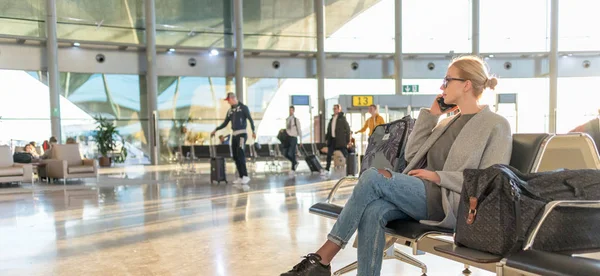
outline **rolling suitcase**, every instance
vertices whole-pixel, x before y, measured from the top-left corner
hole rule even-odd
[[[305,160],[311,172],[319,172],[323,169],[322,168],[321,164],[317,156],[313,155],[308,155],[308,154],[304,148],[305,147],[300,147],[302,153],[305,157]]]
[[[215,182],[215,181],[220,184],[221,181],[223,181],[227,184],[226,175],[225,158],[221,157],[212,157],[210,161],[211,167],[211,183]]]
[[[346,160],[346,170],[347,176],[355,176],[357,173],[358,166],[358,162],[357,157],[355,153],[349,153],[348,157]]]
[[[216,181],[219,185],[222,180],[226,183],[228,183],[226,179],[226,161],[224,157],[220,157],[216,156],[216,150],[212,144],[211,142],[210,148],[210,152],[211,158],[210,157],[211,179],[211,183],[215,182]]]

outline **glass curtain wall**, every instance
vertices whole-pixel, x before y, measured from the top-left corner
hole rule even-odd
[[[0,98],[3,99],[0,103],[0,145],[22,146],[29,142],[34,141],[41,145],[42,142],[50,137],[51,133],[50,126],[50,110],[48,89],[46,85],[40,81],[41,77],[37,72],[31,72],[16,70],[0,70],[0,82],[3,86],[0,90]],[[61,99],[61,104],[64,104],[66,109],[73,109],[67,104]]]
[[[394,0],[366,1],[342,0],[344,1],[327,1],[331,2],[326,9],[326,20],[327,36],[325,46],[326,52],[341,52],[394,53],[394,37],[395,33],[394,12]]]
[[[56,1],[57,19],[57,33],[59,38],[83,41],[100,41],[139,44],[145,44],[144,0],[84,0],[68,1],[64,1]]]
[[[248,105],[253,117],[257,131],[257,142],[264,144],[267,143],[279,143],[276,137],[279,130],[286,127],[286,119],[289,115],[289,107],[291,104],[291,96],[296,95],[305,95],[310,97],[311,105],[296,106],[296,116],[300,122],[303,142],[310,143],[314,134],[311,130],[314,126],[314,121],[310,119],[318,115],[317,98],[317,84],[316,79],[250,78],[246,78]]]
[[[559,78],[558,83],[558,91],[557,126],[557,133],[565,133],[584,123],[597,117],[600,115],[600,95],[597,91],[598,84],[600,83],[600,76],[598,77],[587,77],[565,78]]]
[[[34,37],[45,37],[45,18],[46,0],[21,0],[17,1],[11,0],[0,0],[0,34]]]
[[[316,51],[316,20],[314,16],[314,0],[264,0],[262,1],[243,1],[244,46],[247,49],[283,50],[304,51]]]
[[[559,51],[600,51],[600,32],[598,28],[600,25],[600,18],[597,13],[598,1],[594,0],[571,0],[567,1],[559,1]]]
[[[196,0],[156,0],[156,7],[157,45],[187,46],[194,47],[204,47],[231,48],[234,46],[233,39],[232,1]]]
[[[74,138],[80,143],[82,152],[86,157],[93,158],[98,155],[97,147],[94,137],[97,124],[97,118],[101,117],[106,118],[115,125],[119,134],[117,138],[119,141],[117,149],[111,154],[115,156],[127,152],[126,163],[131,164],[149,164],[148,125],[148,115],[145,85],[145,77],[134,75],[93,74],[82,73],[61,72],[60,77],[61,95],[75,110],[67,109],[61,102],[61,110],[63,141],[67,138]]]
[[[146,92],[144,76],[133,75],[98,74],[64,72],[60,74],[63,139],[74,137],[87,144],[86,155],[93,156],[97,154],[91,140],[97,116],[107,117],[116,123],[129,151],[130,162],[148,163]],[[170,149],[183,143],[207,144],[206,135],[220,123],[229,107],[221,100],[227,91],[234,91],[234,79],[222,77],[163,77],[159,78],[160,133],[163,159],[171,158]],[[144,0],[73,0],[57,2],[58,37],[63,39],[145,44]],[[403,0],[403,48],[405,53],[471,53],[471,1],[417,0]],[[244,39],[246,48],[260,50],[314,51],[316,47],[314,4],[313,0],[267,0],[263,1],[244,1]],[[481,52],[549,52],[549,0],[535,0],[527,1],[507,0],[503,1],[481,1],[480,32]],[[156,0],[157,44],[202,47],[233,48],[233,9],[231,1],[187,0]],[[326,0],[326,51],[331,52],[371,52],[392,53],[394,29],[393,0]],[[317,106],[316,79],[249,78],[245,80],[248,105],[256,122],[260,142],[271,142],[279,129],[283,128],[291,95],[310,95],[313,106]],[[48,117],[47,88],[38,72],[1,70],[5,86],[3,93],[19,92],[19,97],[40,99],[38,108],[27,116],[15,112],[7,105],[0,122],[4,135],[1,139],[46,140],[50,133]],[[485,95],[483,101],[494,106],[496,93],[517,93],[518,109],[516,114],[504,105],[497,110],[508,118],[514,130],[520,132],[547,132],[548,108],[548,78],[542,76],[533,79],[521,78],[500,79],[496,92]],[[559,1],[559,51],[600,51],[600,34],[596,27],[600,21],[594,13],[595,0]],[[560,78],[559,84],[558,131],[565,132],[597,115],[596,97],[593,90],[600,77]],[[16,1],[0,0],[0,34],[39,37],[45,37],[45,0],[26,0]],[[325,95],[328,104],[325,113],[328,120],[336,97],[342,94],[394,94],[393,79],[367,80],[347,80],[327,79]],[[439,80],[414,79],[403,83],[420,85],[421,93],[439,93]],[[301,111],[303,129],[311,130],[312,118],[319,112],[314,107]],[[24,123],[32,127],[30,132],[21,131],[17,134],[3,131]],[[184,138],[181,132],[182,126],[187,128]],[[310,142],[310,136],[302,139]]]
[[[570,1],[559,1],[559,51],[590,51],[595,54],[600,52],[600,32],[597,26],[600,24],[600,18],[597,14],[596,9],[598,2],[593,0],[574,0]],[[600,76],[586,77],[559,78],[558,83],[557,132],[562,133],[567,132],[584,123],[599,116],[600,105],[597,88],[600,81]],[[568,62],[572,66],[581,66],[581,62]],[[572,57],[564,56],[560,59],[569,59]]]
[[[471,53],[471,5],[470,1],[458,1],[436,0],[423,1],[421,0],[402,0],[402,17],[403,53]]]
[[[158,104],[160,122],[159,123],[159,132],[161,144],[161,161],[170,161],[181,145],[210,145],[210,134],[216,127],[222,123],[230,106],[224,101],[227,91],[235,91],[235,80],[232,78],[218,77],[160,76],[158,81],[159,85]],[[217,137],[231,132],[230,126],[217,133]],[[216,138],[211,143],[217,143]]]
[[[501,1],[480,1],[480,51],[484,53],[497,52],[544,52],[549,51],[550,4],[548,0],[530,0],[526,1],[514,0],[505,0]]]

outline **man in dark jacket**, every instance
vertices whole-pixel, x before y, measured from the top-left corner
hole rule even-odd
[[[320,174],[324,175],[329,171],[331,163],[332,156],[335,150],[340,150],[346,159],[348,156],[348,152],[347,147],[350,142],[352,132],[343,112],[341,112],[341,107],[339,104],[335,104],[333,109],[334,113],[333,117],[329,122],[327,127],[326,136],[326,141],[328,146],[327,161],[325,170]]]
[[[246,164],[246,159],[244,151],[245,145],[248,137],[246,127],[247,129],[247,121],[249,121],[251,127],[253,139],[256,139],[255,128],[250,112],[247,106],[238,101],[235,94],[230,92],[225,100],[231,105],[231,109],[228,111],[224,122],[211,133],[211,137],[213,137],[217,131],[226,127],[231,121],[232,131],[231,146],[234,160],[239,174],[239,179],[234,180],[234,184],[242,184],[246,185],[251,180],[248,176]]]

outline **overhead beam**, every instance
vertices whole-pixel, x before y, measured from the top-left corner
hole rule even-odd
[[[145,75],[146,71],[146,55],[144,51],[120,51],[116,49],[93,49],[82,47],[58,47],[58,67],[60,72]],[[211,57],[205,53],[183,52],[168,53],[164,50],[156,53],[157,76],[181,76],[222,77],[234,75],[234,56],[222,55]],[[253,69],[244,71],[247,78],[301,78],[314,79],[316,74],[316,57],[312,56],[294,56],[271,53],[267,55],[245,56],[245,67]],[[324,78],[359,79],[394,79],[394,58],[389,53],[370,58],[366,55],[341,55],[337,58],[327,58],[324,70]],[[493,54],[494,58],[486,59],[491,72],[502,78],[549,78],[549,62],[548,53],[482,53],[482,57]],[[46,70],[46,47],[41,45],[18,45],[14,43],[4,44],[0,42],[0,69],[35,71]],[[440,79],[445,73],[444,69],[453,56],[440,54],[404,54],[402,71],[404,79]],[[558,59],[558,77],[592,77],[600,75],[600,52],[559,52],[559,56],[568,56]],[[102,53],[105,57],[105,61],[101,63],[97,62],[96,55]],[[196,59],[196,64],[193,68],[188,63],[190,58]],[[360,66],[355,71],[351,67],[352,62],[357,62]],[[435,64],[435,70],[429,70],[427,66],[430,62]],[[281,65],[276,70],[272,65],[275,60]],[[510,62],[512,66],[509,70],[504,67],[505,62]],[[589,66],[583,67],[585,60]]]

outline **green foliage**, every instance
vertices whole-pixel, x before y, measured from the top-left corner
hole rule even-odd
[[[96,118],[98,125],[96,129],[95,140],[98,146],[98,150],[103,157],[108,157],[108,153],[114,151],[117,145],[117,141],[113,138],[120,134],[116,129],[116,127],[112,121],[110,121],[106,118],[100,116]]]
[[[121,151],[118,156],[114,156],[113,161],[116,163],[124,163],[126,159],[128,154],[127,149],[123,146]]]

